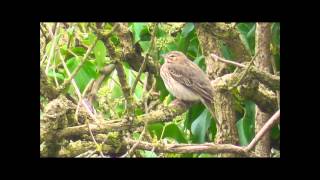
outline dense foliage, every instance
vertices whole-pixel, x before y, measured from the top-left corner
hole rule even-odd
[[[110,56],[104,40],[100,38],[95,29],[100,29],[101,32],[108,33],[115,26],[111,23],[59,23],[58,28],[56,23],[41,23],[42,29],[40,39],[41,66],[45,69],[51,84],[57,88],[69,78],[61,60],[62,56],[71,74],[82,62],[83,57],[87,56],[87,59],[74,78],[75,82],[81,93],[91,86],[93,81],[98,79],[101,75],[100,71],[107,65],[116,62]],[[132,43],[145,57],[148,52],[152,59],[161,65],[164,61],[161,55],[170,51],[175,50],[183,52],[201,68],[206,72],[206,65],[202,47],[200,46],[194,23],[128,23],[133,39]],[[201,103],[194,103],[188,111],[166,123],[157,123],[148,125],[148,132],[155,143],[159,141],[169,143],[198,143],[213,142],[217,131],[211,115]],[[92,105],[95,109],[106,121],[125,117],[126,107],[123,93],[116,70],[107,76],[97,93],[97,97]],[[236,125],[241,146],[247,145],[255,135],[255,122],[256,106],[254,102],[238,97],[236,103],[237,107],[237,121]],[[225,24],[236,30],[247,52],[253,57],[255,50],[255,23],[227,23]],[[160,76],[155,76],[154,94],[159,98],[149,100],[148,105],[153,104],[149,101],[155,101],[149,112],[171,103],[175,98],[168,93]],[[147,76],[143,71],[133,94],[133,101],[137,105],[133,112],[138,116],[145,113],[144,102],[147,93],[144,86]],[[275,71],[280,72],[280,23],[272,23],[272,36],[271,51],[274,58]],[[205,153],[197,154],[160,154],[144,150],[137,150],[135,156],[148,157],[215,157]],[[138,74],[125,60],[120,59],[130,88],[134,83]],[[234,52],[224,41],[220,40],[220,51],[225,59],[236,61]],[[272,128],[271,138],[273,147],[279,150],[280,142],[280,124]],[[111,45],[117,53],[122,51],[117,33],[113,33],[110,38]],[[73,86],[68,86],[65,92],[77,99],[76,91]],[[155,45],[151,50],[152,33],[155,29]],[[48,103],[47,99],[40,95],[40,100],[43,107]],[[138,139],[141,131],[131,133],[133,139]],[[91,52],[87,55],[88,49],[95,43]],[[230,73],[236,69],[230,66]],[[42,117],[43,110],[39,113]],[[52,39],[50,37],[50,30]]]

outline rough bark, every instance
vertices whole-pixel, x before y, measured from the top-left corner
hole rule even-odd
[[[270,60],[271,54],[270,50],[271,34],[271,24],[269,23],[257,23],[256,26],[256,34],[255,47],[256,47],[255,51],[256,55],[255,66],[262,70],[266,71],[267,72],[271,72],[271,64]],[[268,132],[258,143],[255,148],[255,152],[258,156],[265,157],[269,157],[270,155],[270,132]],[[256,118],[255,125],[255,132],[257,133],[263,126],[271,116],[270,114],[263,112],[262,108],[259,106],[257,106]]]
[[[236,126],[236,118],[235,111],[233,105],[234,100],[233,96],[229,92],[225,90],[221,90],[217,84],[213,83],[214,95],[214,105],[216,118],[220,125],[220,127],[217,127],[217,134],[215,140],[216,143],[223,143],[238,144],[239,141]],[[220,63],[212,60],[210,54],[214,53],[221,56],[220,50],[219,50],[217,37],[215,33],[219,30],[219,29],[215,23],[196,23],[196,30],[205,60],[207,69],[206,70],[208,75],[211,80],[221,76],[227,73],[226,64]],[[232,154],[228,154],[225,156],[233,156]]]

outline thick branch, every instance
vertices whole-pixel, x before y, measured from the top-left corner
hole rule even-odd
[[[127,130],[130,127],[134,129],[135,128],[142,126],[147,123],[165,122],[170,121],[175,117],[181,114],[187,110],[188,106],[181,102],[179,103],[175,103],[171,105],[170,106],[160,110],[149,112],[151,113],[141,115],[136,118],[133,125],[129,126],[127,121],[124,119],[120,119],[104,121],[98,121],[101,122],[105,122],[98,125],[91,124],[90,127],[93,133],[107,133],[113,131]],[[69,127],[64,129],[59,133],[59,137],[69,138],[78,137],[85,134],[88,134],[87,127],[86,125],[81,125],[79,126]]]
[[[58,97],[59,93],[58,92],[52,85],[52,84],[49,83],[48,78],[44,71],[42,67],[40,67],[40,95],[41,95],[49,99],[50,100],[52,100]]]
[[[247,152],[241,147],[230,144],[215,144],[211,143],[199,144],[175,144],[159,145],[155,145],[151,143],[145,142],[141,142],[137,145],[137,149],[150,150],[154,149],[155,152],[170,153],[208,153],[212,154],[223,153],[231,153],[238,154],[244,156],[254,156],[252,155]],[[125,139],[126,142],[131,145],[137,143],[137,140]]]
[[[272,90],[280,90],[280,76],[274,75],[271,74],[262,70],[260,70],[257,68],[253,66],[250,71],[249,74],[252,74],[250,75],[255,77],[254,78],[258,80],[263,84],[264,84]],[[235,66],[246,69],[247,67],[246,65],[242,64],[222,58],[217,55],[213,53],[211,53],[211,58],[215,61],[223,62],[223,63],[235,65]]]

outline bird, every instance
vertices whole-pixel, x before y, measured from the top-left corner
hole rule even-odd
[[[210,81],[208,77],[194,62],[187,58],[185,54],[179,51],[171,51],[162,55],[165,61],[160,70],[160,75],[168,91],[176,98],[183,101],[201,101],[205,106],[214,118],[213,97],[213,90]],[[217,125],[219,125],[217,121]]]

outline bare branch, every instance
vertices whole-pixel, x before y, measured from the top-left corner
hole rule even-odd
[[[266,123],[260,130],[256,135],[249,145],[245,148],[246,151],[250,151],[259,141],[273,126],[279,119],[280,115],[280,110],[278,110]]]
[[[137,84],[140,78],[140,77],[146,66],[148,58],[149,58],[150,53],[152,50],[153,49],[156,36],[155,33],[157,29],[157,23],[155,23],[154,28],[151,39],[151,44],[149,48],[142,64],[140,68],[137,76],[135,81],[134,81],[133,85],[131,89],[131,94],[133,94],[135,90]]]

